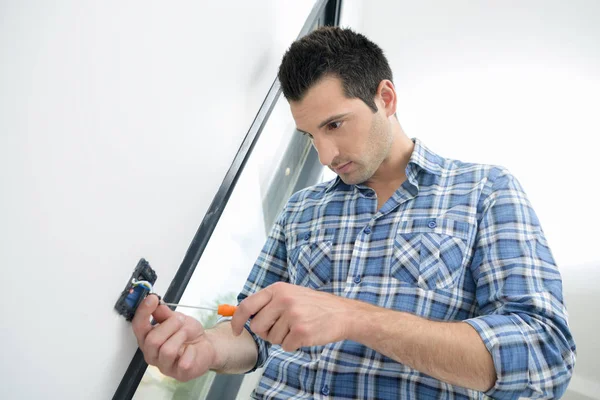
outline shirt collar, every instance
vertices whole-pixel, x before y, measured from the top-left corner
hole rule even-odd
[[[437,175],[441,175],[444,164],[444,159],[430,150],[417,138],[413,138],[412,140],[415,144],[414,148],[409,161],[408,165],[414,165],[430,173]]]
[[[407,179],[417,186],[416,177],[418,170],[424,170],[435,175],[440,175],[445,161],[439,156],[430,150],[417,138],[412,139],[415,145],[407,166],[406,171]],[[340,182],[343,184],[343,180],[338,176],[328,184],[326,188],[326,193],[337,187]]]

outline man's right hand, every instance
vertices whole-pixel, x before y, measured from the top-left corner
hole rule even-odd
[[[215,348],[205,333],[203,326],[196,319],[173,311],[166,306],[160,304],[157,296],[150,295],[140,304],[132,322],[132,326],[145,359],[148,364],[157,366],[163,374],[184,382],[202,375],[208,371],[214,363],[216,356]],[[150,315],[158,322],[153,326],[150,322]]]

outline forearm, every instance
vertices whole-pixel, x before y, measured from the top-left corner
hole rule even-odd
[[[381,308],[363,303],[355,304],[356,311],[351,318],[356,319],[349,325],[353,327],[347,338],[365,345],[403,364],[445,382],[480,391],[486,391],[495,384],[496,374],[492,358],[478,333],[469,324],[458,322],[442,322],[432,321],[406,313]]]
[[[240,336],[234,336],[231,327],[230,322],[226,321],[215,326],[214,328],[206,330],[207,337],[212,343],[215,349],[215,361],[210,369],[218,373],[235,374],[239,374],[244,373],[252,369],[256,363],[258,355],[256,343],[252,337],[245,329]]]

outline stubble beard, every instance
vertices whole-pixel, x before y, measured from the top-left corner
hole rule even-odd
[[[371,179],[379,167],[389,154],[393,140],[391,132],[386,130],[386,126],[377,114],[374,118],[370,128],[365,156],[363,160],[355,162],[353,161],[355,170],[350,174],[341,174],[339,175],[343,182],[349,185],[364,183]]]

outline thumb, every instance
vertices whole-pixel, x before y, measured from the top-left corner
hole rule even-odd
[[[175,312],[165,305],[159,305],[152,315],[156,321],[156,322],[161,323],[163,322],[175,314]]]
[[[160,305],[159,300],[159,296],[151,294],[147,296],[143,303],[144,307],[149,308],[147,309],[153,310],[152,315],[154,319],[158,324],[163,322],[175,313],[165,305]]]

